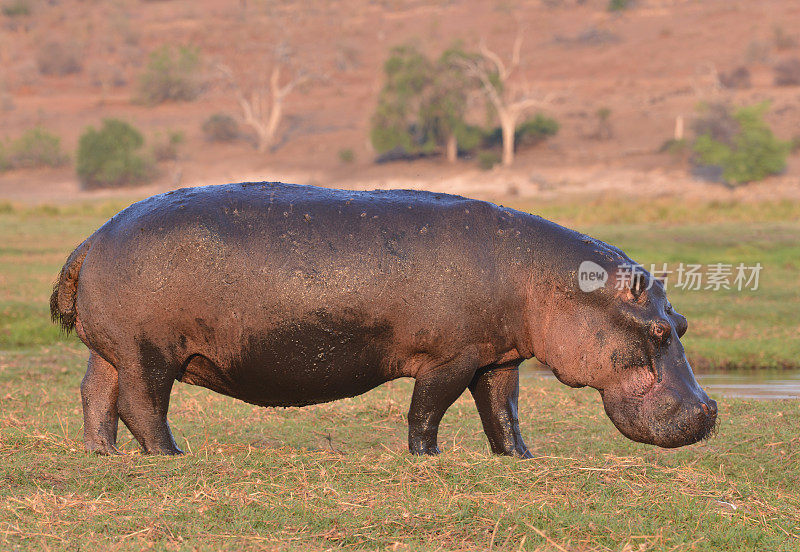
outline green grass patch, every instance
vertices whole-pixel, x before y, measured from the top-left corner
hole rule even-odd
[[[647,223],[662,226],[673,226],[680,225],[690,227],[716,222],[788,222],[800,220],[800,202],[787,200],[755,202],[727,201],[685,202],[670,198],[659,198],[624,200],[617,197],[599,197],[589,200],[574,201],[514,202],[508,206],[524,211],[531,212],[569,227],[580,227],[588,225],[607,225]]]
[[[0,543],[5,549],[94,550],[138,550],[152,547],[165,550],[319,550],[335,548],[409,550],[624,550],[791,551],[800,537],[800,438],[796,432],[800,406],[797,401],[720,401],[721,428],[716,438],[684,449],[665,450],[630,442],[617,432],[603,412],[599,394],[589,389],[573,390],[549,380],[527,378],[521,390],[520,413],[522,430],[535,459],[526,461],[491,456],[476,411],[467,393],[448,411],[439,434],[444,453],[438,458],[414,458],[406,452],[406,414],[412,382],[396,381],[360,397],[301,409],[258,408],[196,387],[176,383],[169,416],[178,444],[190,454],[180,458],[142,457],[127,429],[120,432],[121,458],[96,457],[82,452],[79,387],[86,355],[81,346],[60,346],[0,353]]]

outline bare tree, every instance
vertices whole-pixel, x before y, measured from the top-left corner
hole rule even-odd
[[[551,99],[550,95],[544,96],[537,95],[512,84],[512,76],[519,67],[523,35],[521,29],[515,38],[510,62],[507,66],[499,55],[489,49],[482,39],[479,46],[480,55],[463,59],[461,63],[468,72],[479,80],[483,92],[496,111],[501,126],[503,151],[502,162],[505,167],[513,164],[515,145],[515,131],[520,118],[534,108],[549,105]]]
[[[292,69],[290,65],[290,55],[288,47],[280,45],[275,51],[271,64],[271,69],[260,73],[261,77],[247,85],[244,78],[239,78],[227,65],[218,65],[219,69],[232,87],[244,118],[244,122],[257,133],[257,150],[262,153],[266,151],[275,143],[278,129],[283,116],[286,98],[298,87],[310,81],[314,76],[302,69]],[[288,74],[288,78],[283,75]]]

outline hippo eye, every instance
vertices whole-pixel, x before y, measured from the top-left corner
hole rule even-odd
[[[671,326],[665,321],[660,321],[652,324],[650,328],[650,334],[659,342],[665,342],[671,334]]]

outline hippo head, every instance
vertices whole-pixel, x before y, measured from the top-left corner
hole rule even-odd
[[[544,341],[539,348],[558,379],[571,387],[591,386],[600,392],[606,412],[616,427],[626,436],[635,441],[670,448],[692,444],[709,436],[714,430],[717,417],[717,406],[699,385],[685,356],[680,338],[687,332],[687,319],[674,310],[667,299],[663,283],[625,257],[615,256],[604,259],[601,265],[607,275],[605,280],[588,287],[579,285],[555,286],[549,297],[557,302],[548,306],[545,316]]]

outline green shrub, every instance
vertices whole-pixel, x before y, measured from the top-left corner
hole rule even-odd
[[[198,73],[200,65],[199,53],[197,48],[181,46],[176,51],[167,45],[151,53],[147,67],[140,78],[136,100],[141,103],[148,105],[154,105],[169,101],[190,101],[196,99],[200,92],[200,81]]]
[[[152,149],[153,158],[157,161],[163,161],[176,160],[179,154],[178,150],[180,145],[186,140],[182,131],[169,131],[165,137],[161,136],[157,136]]]
[[[205,120],[202,126],[202,130],[207,141],[214,142],[230,142],[235,140],[241,135],[237,121],[231,116],[225,113],[218,112],[212,115]]]
[[[763,118],[770,107],[768,101],[753,105],[741,107],[731,114],[731,118],[736,122],[737,128],[727,136],[716,136],[710,131],[698,135],[693,145],[693,149],[696,155],[696,164],[721,168],[723,180],[729,184],[734,185],[760,180],[769,175],[780,173],[785,169],[787,156],[791,147],[791,143],[777,139]]]
[[[61,76],[82,72],[83,67],[81,48],[74,42],[65,42],[51,41],[43,44],[37,52],[36,56],[37,66],[42,75]]]
[[[8,17],[26,16],[31,14],[31,8],[29,0],[7,0],[9,1],[3,2],[1,10],[3,14]]]
[[[541,114],[537,114],[532,118],[528,119],[522,123],[518,125],[515,131],[515,150],[521,147],[531,147],[556,134],[560,128],[559,123],[554,119],[545,116]],[[483,147],[488,149],[502,146],[502,132],[499,126],[484,132],[483,139]]]
[[[466,124],[456,125],[455,133],[459,151],[462,152],[469,153],[474,151],[480,147],[484,139],[485,131],[481,126]]]
[[[493,128],[485,130],[483,134],[482,147],[488,149],[502,146],[502,129],[498,126]]]
[[[341,149],[338,153],[339,159],[342,163],[353,163],[355,160],[355,152],[350,148]]]
[[[534,118],[527,120],[518,126],[515,132],[515,141],[516,147],[532,146],[537,144],[549,137],[556,135],[560,127],[559,123],[555,119],[549,118],[541,114],[537,114]]]
[[[497,152],[491,151],[480,151],[477,157],[479,167],[484,170],[489,170],[501,161],[501,157]]]
[[[92,127],[88,127],[80,138],[77,155],[76,170],[84,188],[116,187],[144,182],[153,175],[152,162],[139,153],[145,143],[142,134],[126,122],[116,119],[105,119],[99,131]]]
[[[663,143],[660,147],[658,151],[660,153],[668,153],[674,155],[681,155],[688,151],[689,145],[686,139],[680,139],[670,138]]]
[[[633,6],[633,0],[609,0],[607,7],[607,10],[612,12],[617,11],[623,11]]]
[[[38,127],[27,131],[19,138],[11,142],[5,155],[8,168],[27,168],[56,167],[65,164],[68,160],[67,156],[61,151],[59,137]]]

